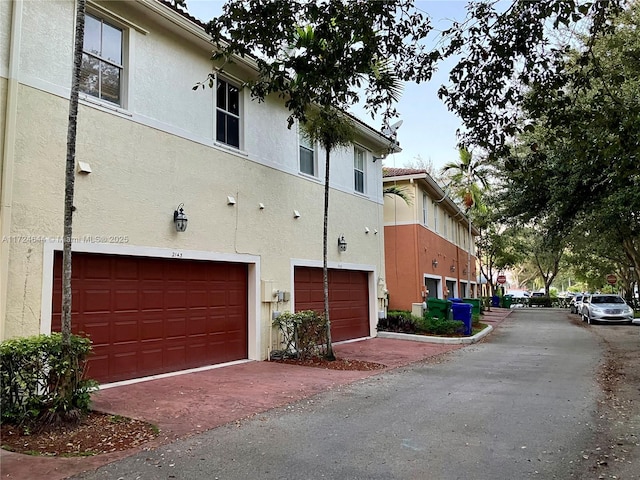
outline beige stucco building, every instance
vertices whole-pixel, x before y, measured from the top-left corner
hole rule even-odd
[[[386,259],[387,283],[389,294],[389,309],[411,309],[413,303],[421,303],[427,298],[478,297],[479,293],[477,286],[478,273],[474,239],[479,233],[468,218],[426,171],[417,169],[397,168],[384,169],[384,186],[402,189],[411,201],[407,202],[395,195],[387,195],[384,204],[385,250]]]
[[[75,182],[73,309],[73,328],[92,337],[96,354],[92,361],[93,376],[107,382],[248,359],[261,360],[276,346],[270,326],[274,312],[318,307],[318,281],[322,258],[324,153],[300,138],[297,128],[287,129],[287,112],[280,100],[252,101],[248,91],[239,88],[243,79],[252,74],[251,64],[239,62],[234,71],[218,76],[214,88],[191,90],[212,72],[209,41],[201,25],[157,0],[88,2],[77,143],[77,170]],[[73,47],[74,1],[0,1],[0,130],[2,167],[0,269],[0,339],[51,332],[60,322],[60,267],[67,123]],[[342,340],[373,335],[385,292],[382,162],[375,160],[389,150],[390,139],[358,121],[357,144],[335,152],[332,157],[329,241],[334,339]],[[180,205],[189,219],[187,231],[177,232],[173,215]],[[347,241],[347,251],[338,250],[339,236]]]

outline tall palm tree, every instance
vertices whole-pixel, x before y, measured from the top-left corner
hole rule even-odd
[[[459,161],[455,162],[450,162],[444,165],[441,170],[442,174],[447,176],[453,189],[454,194],[465,206],[467,212],[475,205],[479,203],[482,190],[487,188],[491,171],[485,158],[474,159],[472,153],[464,147],[459,149]]]
[[[340,112],[330,106],[324,107],[311,107],[306,117],[306,122],[301,126],[312,142],[318,142],[325,151],[325,171],[323,225],[323,280],[324,302],[324,313],[326,324],[326,336],[327,340],[326,351],[326,358],[330,360],[336,360],[332,349],[331,328],[329,309],[328,259],[328,220],[329,200],[330,156],[332,151],[339,147],[351,144],[355,135],[355,130],[352,123]]]
[[[63,245],[62,305],[61,329],[64,349],[70,347],[71,341],[71,308],[72,304],[71,283],[71,271],[72,267],[71,258],[73,209],[75,174],[75,159],[79,88],[84,36],[86,0],[78,0],[76,7],[74,50],[71,88],[69,108],[65,178]]]
[[[472,240],[471,231],[471,209],[480,209],[481,203],[482,190],[488,188],[489,184],[490,169],[485,158],[474,159],[472,154],[467,148],[463,147],[459,149],[459,162],[450,162],[444,165],[441,170],[442,174],[448,177],[455,197],[464,204],[468,223],[468,235],[469,241],[468,250],[467,273],[467,287],[471,293],[471,244]]]

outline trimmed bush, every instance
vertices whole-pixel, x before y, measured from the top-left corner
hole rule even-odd
[[[535,296],[529,298],[529,305],[532,307],[538,306],[543,307],[547,307],[551,308],[552,306],[552,301],[550,297],[546,296]]]
[[[441,319],[437,317],[430,317],[426,315],[419,321],[418,328],[421,333],[436,335],[454,335],[463,332],[464,328],[464,322],[456,320]]]
[[[87,358],[91,352],[91,343],[89,339],[72,335],[70,348],[66,354],[63,348],[62,336],[59,332],[54,334],[12,339],[0,343],[0,371],[2,412],[1,416],[2,422],[17,425],[25,424],[40,425],[63,422],[76,422],[89,411],[91,393],[96,389],[98,384],[93,380],[83,378]]]
[[[377,327],[378,331],[384,331],[400,333],[416,333],[418,329],[417,323],[419,318],[412,315],[409,311],[397,310],[389,310],[386,318],[379,319]]]
[[[272,358],[294,358],[307,359],[319,355],[326,356],[327,333],[326,329],[327,325],[325,317],[312,310],[307,310],[294,313],[286,312],[283,313],[273,321],[272,326],[277,327],[280,331],[283,337],[283,349],[272,352]]]

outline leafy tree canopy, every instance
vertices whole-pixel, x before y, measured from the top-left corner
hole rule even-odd
[[[429,19],[414,9],[412,0],[359,1],[253,0],[232,0],[225,3],[223,14],[208,23],[207,28],[217,48],[214,60],[222,63],[232,61],[234,56],[251,57],[258,65],[259,77],[248,83],[255,98],[263,99],[272,92],[283,97],[290,112],[289,125],[294,119],[305,120],[308,106],[314,104],[333,107],[344,110],[362,100],[372,114],[383,110],[385,120],[396,114],[393,104],[398,100],[402,87],[402,81],[424,81],[431,77],[433,63],[438,54],[427,51],[421,42],[431,30]]]

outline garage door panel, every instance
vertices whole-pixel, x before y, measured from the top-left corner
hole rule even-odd
[[[73,270],[74,274],[72,327],[75,333],[83,332],[94,341],[94,353],[89,361],[90,376],[101,382],[115,381],[194,367],[247,358],[248,354],[247,301],[247,266],[242,264],[149,258],[78,253],[73,255]],[[54,289],[52,303],[52,330],[60,330],[61,254],[56,254],[54,265]],[[214,336],[219,345],[213,349],[211,342]]]
[[[368,272],[330,269],[328,273],[330,314],[332,341],[338,341],[369,336],[369,307]],[[294,271],[295,295],[295,311],[314,310],[320,313],[324,311],[323,276],[321,268],[301,267],[296,267]]]
[[[138,291],[136,289],[129,287],[125,288],[120,286],[114,290],[113,294],[112,304],[114,311],[123,312],[138,311],[140,307]]]
[[[78,291],[78,300],[81,300],[81,309],[85,312],[109,312],[111,305],[111,292],[106,289],[101,289],[89,288],[84,291],[84,295],[81,295]],[[73,299],[73,292],[72,297]]]
[[[181,339],[185,337],[186,333],[186,327],[184,318],[176,318],[172,319],[168,319],[166,325],[166,337],[169,339],[173,338],[177,339]]]
[[[112,330],[111,343],[131,342],[137,342],[139,339],[138,321],[134,318],[127,320],[121,319],[121,318],[113,322],[114,327]]]

